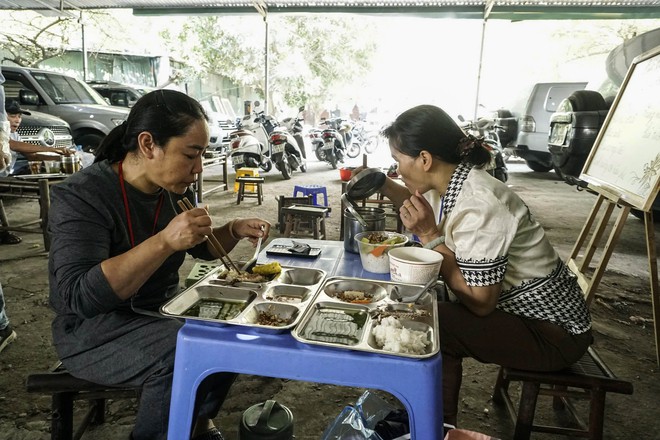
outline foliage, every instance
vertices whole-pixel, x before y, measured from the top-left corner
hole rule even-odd
[[[94,28],[106,45],[117,41],[116,35],[122,33],[118,27],[119,23],[109,14],[101,12],[86,11],[83,17],[63,15],[46,16],[30,11],[16,11],[14,12],[0,12],[0,20],[3,24],[0,28],[0,47],[2,54],[0,62],[9,61],[20,66],[29,67],[38,67],[42,61],[59,56],[71,49],[82,45],[82,26],[83,22],[89,29]],[[96,48],[98,52],[103,49],[103,44]]]
[[[364,24],[351,16],[305,15],[278,15],[268,18],[269,47],[268,60],[268,100],[276,106],[298,107],[302,105],[312,106],[323,101],[332,90],[342,84],[354,83],[369,71],[371,58],[375,48],[375,42],[369,39]],[[208,73],[219,73],[238,83],[256,89],[263,99],[265,86],[265,56],[264,52],[265,28],[263,21],[242,17],[226,17],[207,16],[192,18],[178,35],[160,34],[176,42],[170,49],[179,51],[179,56],[189,63],[197,66],[201,75]]]
[[[0,62],[9,61],[21,66],[34,67],[42,61],[62,54],[69,47],[69,37],[72,27],[77,25],[75,19],[62,17],[45,17],[37,15],[28,16],[20,13],[2,13],[2,27],[0,27],[0,47],[4,53]],[[20,28],[20,32],[15,31]]]

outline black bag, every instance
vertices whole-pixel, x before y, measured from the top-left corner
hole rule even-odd
[[[385,418],[376,424],[375,429],[376,433],[381,436],[383,440],[392,440],[406,434],[410,433],[409,421],[407,411],[404,409],[399,409],[389,412]]]

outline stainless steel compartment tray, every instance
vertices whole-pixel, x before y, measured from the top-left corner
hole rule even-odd
[[[221,324],[237,325],[259,329],[269,332],[282,332],[291,330],[300,320],[305,310],[311,303],[326,276],[326,272],[320,269],[292,267],[282,267],[282,272],[271,281],[258,283],[248,282],[228,282],[217,277],[226,270],[224,266],[219,266],[161,307],[161,313],[168,316],[211,322]]]
[[[424,286],[386,281],[370,280],[347,277],[328,277],[323,283],[292,333],[294,338],[304,343],[390,355],[422,359],[435,355],[439,350],[437,303],[437,296],[435,291],[431,289],[421,297],[417,304],[402,303],[396,300],[397,291],[405,299]],[[416,332],[407,332],[381,325],[375,335],[373,330],[384,320],[387,324],[397,320],[404,328]],[[383,335],[387,335],[385,346],[379,344],[377,336],[383,341]],[[355,297],[355,303],[346,301]],[[399,338],[392,337],[398,333]],[[359,292],[365,293],[363,298]],[[402,345],[396,343],[403,340]]]

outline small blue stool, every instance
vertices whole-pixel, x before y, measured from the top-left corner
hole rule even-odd
[[[303,196],[307,196],[312,195],[312,205],[319,206],[328,207],[328,201],[327,190],[325,186],[315,185],[294,185],[293,197],[298,197],[299,192]],[[320,193],[324,198],[324,202],[322,205],[318,203],[317,197]]]

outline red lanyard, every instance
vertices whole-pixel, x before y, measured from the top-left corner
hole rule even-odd
[[[129,206],[128,201],[127,193],[125,189],[122,165],[123,161],[119,161],[118,170],[120,185],[122,193],[124,205],[128,227],[130,237],[131,247],[135,247],[135,242]],[[156,227],[162,205],[164,200],[164,196],[161,191],[155,213],[153,226],[152,231],[152,237],[155,233]]]

